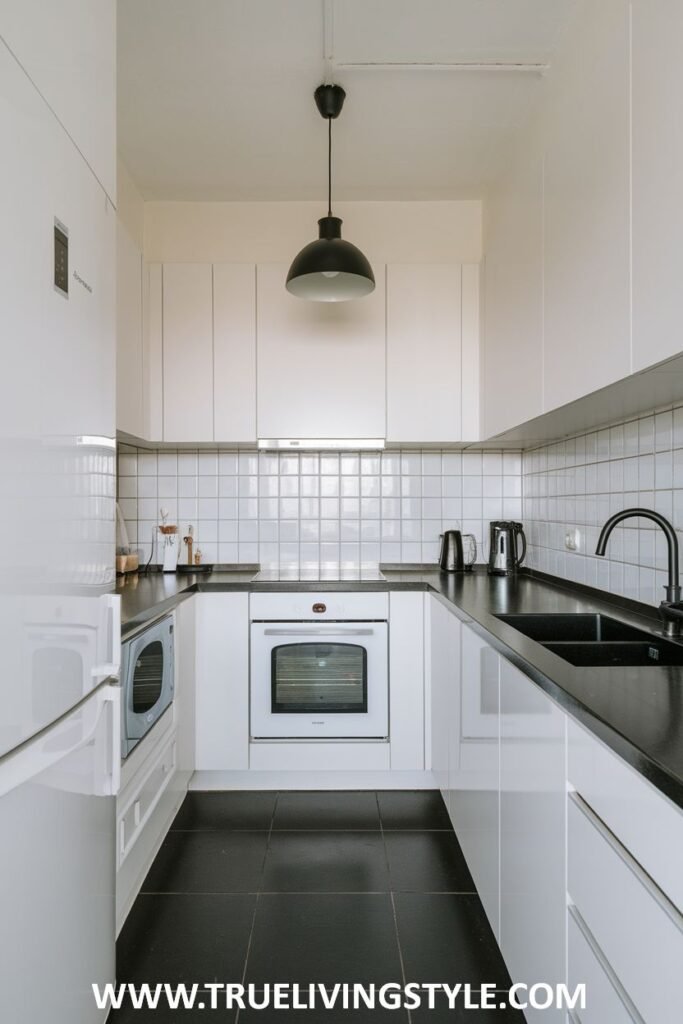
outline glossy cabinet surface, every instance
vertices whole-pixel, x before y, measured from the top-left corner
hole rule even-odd
[[[376,290],[364,299],[338,303],[307,302],[290,295],[283,286],[288,268],[283,264],[261,264],[257,269],[258,373],[257,436],[267,438],[384,438],[386,431],[385,375],[385,267],[375,266]]]
[[[575,905],[593,937],[643,1019],[661,1024],[673,1024],[680,1019],[679,996],[680,967],[683,962],[683,917],[670,904],[634,859],[582,800],[573,795],[568,800],[568,861],[567,884],[569,901]]]
[[[501,657],[500,682],[501,704],[500,733],[500,794],[501,908],[500,945],[513,980],[531,985],[540,979],[552,984],[565,981],[565,913],[566,828],[565,823],[566,771],[565,715],[538,686],[505,659]],[[526,1012],[528,1020],[564,1020],[564,1011],[556,1009],[534,1010],[530,1008]]]
[[[441,791],[450,811],[449,768],[451,758],[457,756],[457,745],[453,741],[453,732],[459,731],[457,703],[460,669],[460,622],[442,603],[430,597],[427,603],[427,661],[430,696],[428,705],[431,710],[430,746],[431,752],[431,768],[436,784]]]
[[[253,442],[256,438],[256,268],[249,264],[213,264],[213,364],[212,373],[214,417],[213,435],[216,442]]]
[[[683,85],[683,71],[679,56],[679,44],[683,31],[683,6],[670,0],[632,0],[632,73],[633,279],[633,370],[637,371],[679,353],[683,347],[680,328],[683,311],[683,295],[680,285],[680,239],[683,232],[683,213],[680,202],[680,185],[683,174],[683,132],[680,125],[680,98]]]
[[[122,222],[117,220],[117,282],[116,365],[117,397],[116,420],[117,429],[138,437],[146,437],[143,353],[143,308],[142,304],[143,278],[142,255],[134,240]]]
[[[196,599],[196,693],[195,714],[196,770],[248,769],[249,762],[249,596],[246,592],[245,593],[197,594]]]
[[[499,845],[500,841],[500,751],[499,738],[500,716],[500,657],[484,640],[467,625],[463,623],[461,633],[461,705],[463,717],[465,705],[478,706],[485,714],[487,735],[469,736],[461,724],[457,758],[449,763],[449,800],[451,819],[496,938],[499,938],[500,878]]]
[[[212,441],[214,436],[213,384],[213,293],[212,268],[210,264],[165,264],[163,270],[163,435],[165,441]]]
[[[391,265],[387,265],[387,440],[398,442],[461,440],[462,435],[462,271],[459,265]],[[417,396],[428,397],[428,401],[416,400]]]
[[[590,17],[579,18],[561,58],[555,64],[548,82],[549,97],[545,112],[544,202],[544,406],[548,411],[630,374],[629,194],[630,170],[629,143],[629,4],[624,0],[604,0],[590,6]]]
[[[395,592],[390,595],[389,621],[390,711],[390,754],[392,770],[424,770],[425,763],[424,739],[425,713],[424,686],[424,594]]]
[[[543,158],[539,145],[520,146],[503,184],[492,194],[488,206],[483,283],[484,324],[482,334],[482,436],[487,438],[541,414],[543,410]]]

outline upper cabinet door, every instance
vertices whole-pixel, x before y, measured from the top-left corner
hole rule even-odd
[[[208,264],[165,264],[163,270],[163,441],[181,442],[186,441],[201,442],[214,440],[213,415],[213,295],[212,266]]]
[[[283,264],[264,264],[257,267],[258,374],[257,436],[264,438],[384,438],[386,429],[385,394],[385,273],[383,266],[375,265],[376,287],[372,294],[362,299],[337,303],[318,303],[291,296],[285,289],[287,266]]]
[[[214,360],[213,389],[214,411],[214,439],[218,442],[254,442],[256,438],[256,274],[254,264],[219,264],[213,266],[213,300]]]
[[[394,442],[446,442],[462,440],[462,405],[461,398],[462,376],[462,268],[458,265],[431,265],[388,265],[387,270],[387,439]]]
[[[633,370],[638,371],[683,351],[683,292],[681,288],[680,251],[683,232],[683,210],[680,193],[683,176],[683,121],[681,117],[681,94],[683,90],[683,69],[680,59],[680,42],[683,31],[683,6],[670,0],[636,0],[633,4],[633,76],[632,91],[633,113]]]
[[[544,292],[544,405],[546,412],[623,378],[630,374],[630,284],[629,5],[627,0],[603,0],[590,6],[591,16],[579,19],[571,43],[549,75],[548,86],[551,91],[544,115],[545,147]]]
[[[117,429],[137,437],[145,437],[143,375],[143,326],[142,293],[143,277],[142,256],[132,237],[119,219],[117,225],[117,322],[116,326],[117,398],[116,423]]]

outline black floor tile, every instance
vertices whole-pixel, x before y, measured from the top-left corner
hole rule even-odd
[[[239,1013],[238,1024],[275,1024],[279,1021],[285,1021],[289,1024],[338,1024],[397,1024],[408,1024],[408,1015],[406,1010],[392,1011],[380,1008],[372,1009],[367,1007],[346,1010],[336,1007],[329,1010],[323,1008],[317,1009],[321,1004],[317,1001],[315,1010],[275,1010],[270,1008],[259,1010],[247,1008]]]
[[[336,792],[283,792],[279,793],[273,826],[277,830],[379,830],[380,822],[376,794],[372,791]]]
[[[272,832],[266,857],[263,881],[263,892],[389,892],[389,882],[384,845],[381,832]]]
[[[256,902],[256,895],[208,895],[141,895],[136,901],[117,942],[117,979],[119,983],[132,984],[178,983],[201,984],[242,978]]]
[[[490,984],[502,989],[511,985],[508,973],[478,896],[439,894],[398,893],[394,897],[399,936],[407,981],[419,982],[436,980],[452,984],[460,982],[478,988],[483,984]]]
[[[235,1024],[237,1017],[237,1009],[228,1010],[224,1009],[211,1010],[210,993],[198,993],[196,1003],[193,1009],[170,1009],[166,1000],[162,997],[156,1009],[144,1008],[137,1008],[127,996],[120,1009],[112,1011],[107,1019],[107,1024],[203,1024]],[[197,1004],[204,1002],[204,1009]]]
[[[264,832],[175,831],[168,834],[143,884],[142,892],[193,893],[254,892],[260,889],[268,834]]]
[[[475,886],[456,837],[452,832],[427,831],[397,832],[384,833],[390,872],[392,891],[437,892],[475,892]]]
[[[276,800],[276,792],[253,791],[255,792],[191,791],[187,795],[172,825],[173,830],[268,830],[271,826]]]
[[[382,826],[386,830],[402,829],[407,830],[427,829],[432,830],[450,830],[452,826],[441,794],[436,790],[419,790],[415,791],[380,791],[377,795],[379,804]]]
[[[247,965],[246,982],[261,986],[266,983],[287,982],[336,984],[346,982],[401,982],[401,970],[391,897],[385,894],[265,895],[259,897],[253,934]]]
[[[501,1024],[526,1024],[522,1011],[510,1009],[507,1005],[503,1008],[478,1008],[482,997],[479,993],[472,991],[468,1007],[462,994],[457,998],[453,1010],[444,994],[437,995],[433,1010],[426,1005],[416,1010],[411,1010],[411,1021],[417,1024],[440,1024],[445,1021],[454,1024]],[[502,991],[495,994],[495,1002],[500,1006],[507,1001],[507,993]]]

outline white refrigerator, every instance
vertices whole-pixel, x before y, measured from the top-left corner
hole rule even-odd
[[[3,43],[0,23],[0,136],[4,140],[0,182],[0,217],[4,238],[0,274],[0,527],[3,551],[0,572],[0,1020],[5,1024],[101,1024],[107,1013],[97,1009],[91,986],[114,981],[115,796],[120,771],[120,718],[117,680],[120,655],[119,598],[114,595],[115,455],[115,209],[81,153],[15,54]]]

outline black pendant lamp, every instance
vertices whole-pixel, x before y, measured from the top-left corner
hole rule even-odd
[[[331,152],[332,120],[338,117],[342,109],[345,97],[345,90],[337,85],[320,85],[315,92],[315,99],[320,115],[328,120],[328,214],[318,221],[319,229],[319,238],[305,246],[294,259],[287,275],[286,288],[291,294],[304,299],[323,302],[337,302],[363,297],[375,289],[375,280],[370,264],[364,255],[357,247],[341,238],[341,219],[332,215],[331,202]]]

